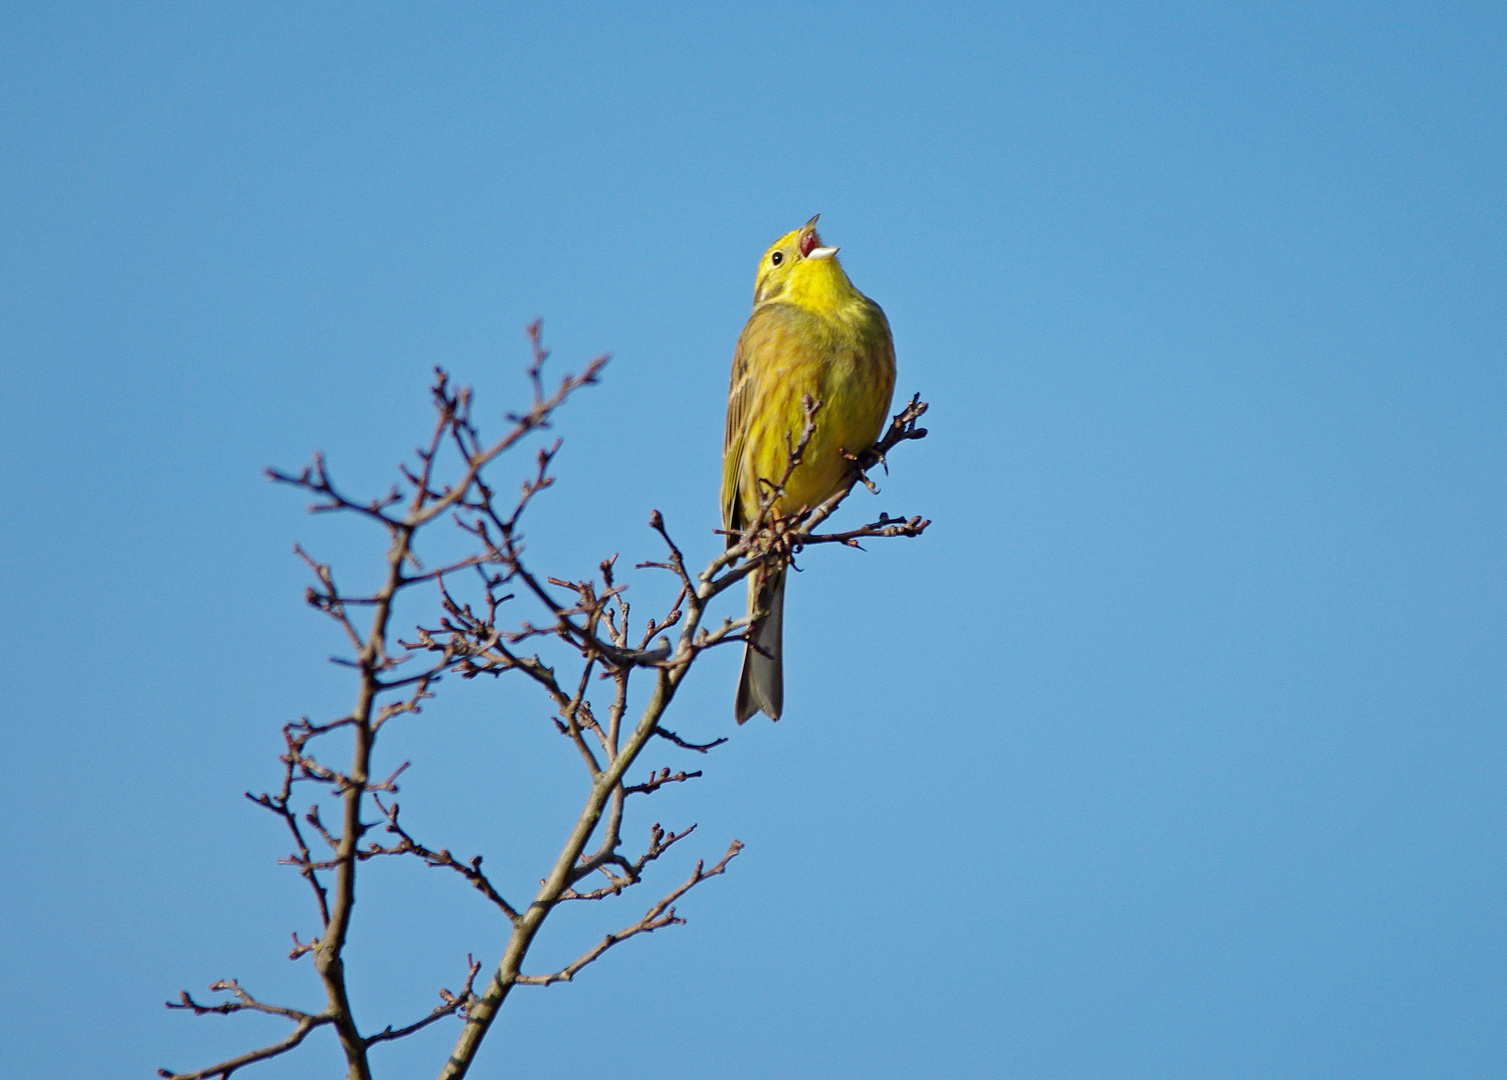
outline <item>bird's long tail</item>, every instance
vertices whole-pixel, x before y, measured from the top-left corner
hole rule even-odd
[[[749,611],[764,610],[767,614],[756,627],[754,640],[759,648],[746,646],[735,705],[735,716],[740,725],[758,711],[763,711],[772,721],[780,718],[783,699],[782,631],[786,571],[783,566],[765,576],[757,573],[749,575]]]

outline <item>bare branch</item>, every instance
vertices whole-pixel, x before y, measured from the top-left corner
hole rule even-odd
[[[676,733],[660,727],[655,728],[653,735],[671,742],[681,748],[705,754],[712,749],[729,741],[728,737],[721,737],[705,744],[691,742],[683,739]]]
[[[455,995],[443,988],[438,991],[442,1004],[418,1021],[398,1029],[389,1026],[385,1029],[368,1037],[366,1041],[368,1046],[379,1042],[399,1039],[414,1033],[447,1016],[459,1014],[464,1015],[465,1008],[474,998],[474,982],[481,969],[481,963],[467,954],[468,975],[460,995]]]
[[[846,532],[827,534],[807,534],[801,541],[802,547],[826,543],[837,543],[859,548],[858,540],[866,538],[919,537],[930,524],[930,520],[915,515],[908,519],[891,518],[882,512],[877,521]]]
[[[327,1013],[311,1014],[298,1010],[264,1003],[257,1000],[232,979],[214,982],[209,989],[213,992],[231,993],[235,998],[212,1005],[204,1005],[194,1000],[186,990],[181,992],[179,1002],[166,1002],[168,1008],[190,1011],[199,1016],[213,1014],[224,1015],[247,1010],[283,1017],[294,1021],[296,1026],[287,1037],[273,1044],[196,1072],[176,1073],[167,1069],[158,1069],[158,1075],[169,1080],[205,1080],[210,1077],[227,1078],[240,1067],[285,1053],[300,1044],[311,1030],[334,1020]]]
[[[284,726],[284,736],[290,752],[282,757],[285,769],[281,790],[275,795],[265,793],[255,797],[249,792],[243,793],[247,799],[273,812],[285,822],[297,845],[297,852],[283,860],[287,864],[299,867],[301,873],[309,883],[315,895],[323,926],[329,926],[327,891],[317,875],[315,864],[295,814],[289,806],[296,759],[303,744],[316,731],[306,718],[298,725]],[[320,732],[331,730],[344,722],[323,726]]]
[[[210,991],[234,994],[234,1000],[227,1000],[214,1005],[203,1005],[195,1001],[186,990],[181,992],[179,1002],[166,1002],[167,1008],[191,1011],[196,1015],[216,1014],[225,1015],[246,1010],[279,1016],[296,1021],[317,1019],[317,1016],[287,1007],[272,1005],[258,1001],[240,986],[236,979],[218,981],[210,985]]]
[[[651,771],[649,780],[643,784],[625,787],[624,791],[626,795],[652,793],[666,784],[673,783],[680,783],[703,776],[701,769],[688,773],[682,770],[672,775],[668,767],[664,767],[657,774]]]
[[[318,498],[307,508],[313,513],[345,510],[367,516],[391,528],[396,525],[396,520],[385,513],[386,509],[401,501],[401,496],[395,488],[385,496],[362,503],[355,502],[338,492],[330,478],[323,454],[316,451],[312,466],[305,467],[299,474],[288,474],[274,468],[265,469],[265,475],[274,482],[292,485],[314,494]]]
[[[598,889],[581,892],[569,887],[560,894],[559,900],[597,900],[620,894],[623,890],[639,883],[645,866],[659,858],[674,845],[688,837],[698,827],[694,824],[678,833],[667,833],[657,821],[652,827],[650,843],[644,854],[631,861],[614,853],[618,844],[615,831],[598,854],[589,859],[583,859],[569,879],[573,882],[580,881],[597,871],[608,879],[609,884]],[[620,816],[621,803],[621,799],[613,801]],[[622,875],[613,873],[612,866],[621,869]]]
[[[180,1073],[164,1068],[158,1069],[158,1075],[166,1080],[207,1080],[211,1078],[226,1080],[237,1070],[247,1065],[281,1055],[297,1047],[313,1029],[331,1021],[327,1018],[311,1018],[299,1022],[287,1037],[269,1046],[250,1052],[198,1071]]]
[[[396,802],[387,807],[374,793],[373,800],[379,811],[387,820],[386,831],[399,837],[399,844],[389,847],[383,847],[373,842],[359,854],[363,860],[378,855],[415,854],[429,866],[449,868],[459,873],[507,916],[510,921],[516,921],[518,913],[500,894],[481,870],[482,855],[474,856],[466,865],[455,859],[447,849],[432,850],[417,842],[398,822],[399,806]]]
[[[566,967],[552,974],[539,976],[518,975],[514,982],[523,985],[547,986],[554,983],[572,981],[576,973],[598,959],[614,946],[635,936],[674,924],[682,924],[686,921],[676,915],[673,903],[699,883],[711,877],[723,874],[730,860],[736,856],[744,845],[735,839],[721,861],[709,870],[703,870],[703,863],[699,861],[691,877],[684,883],[653,906],[638,922],[615,933],[608,934],[599,944]]]

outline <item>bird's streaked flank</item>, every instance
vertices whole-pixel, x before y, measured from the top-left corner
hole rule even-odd
[[[822,402],[816,426],[800,463],[789,476],[771,511],[782,516],[816,506],[839,489],[851,466],[850,456],[868,450],[878,439],[888,412],[895,380],[894,348],[888,322],[880,307],[854,287],[836,258],[837,248],[822,246],[814,217],[802,228],[788,233],[773,244],[759,262],[752,312],[734,352],[725,434],[721,500],[724,529],[743,530],[756,521],[765,489],[785,475],[790,448],[801,434],[806,419],[805,398]],[[783,706],[782,631],[785,566],[772,564],[749,577],[749,611],[763,614],[752,631],[754,641],[746,649],[735,704],[735,716],[740,725],[758,710],[777,721]]]

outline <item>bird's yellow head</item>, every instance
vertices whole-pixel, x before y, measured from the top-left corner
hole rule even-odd
[[[824,246],[816,230],[817,215],[804,226],[783,236],[770,247],[760,262],[756,278],[754,305],[777,300],[824,313],[829,313],[860,297],[836,258],[837,248]]]

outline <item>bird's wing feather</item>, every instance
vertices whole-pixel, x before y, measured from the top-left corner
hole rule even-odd
[[[721,501],[724,529],[742,528],[739,494],[743,479],[744,449],[755,402],[760,392],[759,377],[762,366],[756,362],[756,354],[767,335],[760,332],[768,317],[766,306],[755,309],[738,340],[733,357],[724,442],[724,453]]]
[[[747,435],[746,417],[750,398],[751,375],[748,369],[744,347],[744,336],[740,337],[734,353],[726,420],[721,497],[722,520],[724,529],[740,528],[741,523],[738,519],[740,470],[743,446]]]

